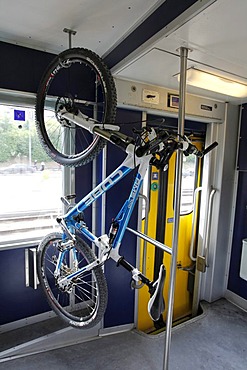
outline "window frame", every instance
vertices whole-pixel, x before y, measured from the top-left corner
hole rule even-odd
[[[16,107],[21,108],[28,108],[35,109],[36,98],[36,94],[27,92],[4,89],[0,89],[0,104],[3,105]],[[51,221],[51,227],[44,228],[44,233],[42,233],[42,236],[35,236],[35,232],[32,237],[32,231],[26,236],[11,239],[11,236],[8,241],[8,242],[0,240],[0,250],[3,250],[21,247],[32,246],[37,245],[44,236],[49,232],[56,229],[56,228]],[[66,168],[62,167],[62,180],[61,189],[62,195],[69,194],[75,187],[75,182],[74,169],[70,168]],[[48,212],[49,210],[45,210],[37,211],[35,217],[37,217],[42,213]],[[0,213],[0,223],[2,218],[6,218],[4,213]],[[33,211],[28,211],[24,213],[32,215]],[[64,210],[61,202],[61,212],[65,211]],[[18,219],[18,211],[16,214]],[[10,213],[6,215],[10,217]],[[25,233],[25,229],[23,229],[23,233]],[[55,218],[55,211],[54,213],[53,213]]]

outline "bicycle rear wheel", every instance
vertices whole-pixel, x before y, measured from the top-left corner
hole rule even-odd
[[[64,251],[60,267],[56,277],[56,268],[58,260],[58,256],[61,251],[62,234],[58,233],[51,233],[44,238],[41,242],[38,251],[38,274],[41,285],[44,291],[49,304],[56,314],[68,324],[76,328],[89,328],[94,326],[102,319],[107,305],[108,293],[106,281],[101,265],[92,270],[82,273],[73,279],[68,283],[63,279],[67,276],[77,271],[95,260],[96,256],[85,242],[77,237],[75,248]]]
[[[93,160],[102,149],[106,142],[97,135],[93,135],[81,127],[59,117],[58,112],[64,106],[71,114],[79,111],[88,117],[92,118],[101,123],[112,124],[115,120],[117,99],[115,84],[112,75],[100,57],[92,51],[82,48],[73,48],[65,51],[58,55],[50,64],[44,74],[37,92],[36,109],[36,128],[42,145],[46,152],[52,159],[60,164],[67,166],[79,166],[87,163]]]

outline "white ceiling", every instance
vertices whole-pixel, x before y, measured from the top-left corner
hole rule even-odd
[[[218,74],[247,84],[247,23],[246,19],[247,13],[247,0],[217,0],[206,9],[189,21],[177,29],[166,37],[163,37],[148,47],[123,66],[115,68],[114,72],[119,76],[126,78],[132,78],[149,83],[174,89],[178,89],[178,82],[174,75],[178,73],[180,69],[179,48],[182,46],[189,48],[188,63],[188,68],[193,66],[206,71],[213,71]],[[217,94],[187,85],[188,92],[240,104],[240,103],[247,102],[247,98],[243,99],[237,99],[221,94]]]
[[[178,81],[172,76],[179,72],[179,47],[184,46],[190,48],[188,66],[193,66],[203,70],[216,71],[221,75],[231,77],[247,84],[247,0],[216,0],[204,10],[184,24],[184,20],[178,20],[177,27],[168,35],[164,33],[158,38],[138,49],[121,63],[113,68],[113,72],[117,77],[132,79],[178,90]],[[80,46],[89,48],[95,51],[100,55],[104,55],[117,44],[165,0],[146,0],[70,0],[0,0],[0,40],[49,51],[57,53],[68,48],[68,35],[63,32],[64,27],[74,29],[77,33],[72,39],[73,46]],[[247,102],[247,99],[237,99],[224,95],[209,92],[188,86],[186,91],[193,93],[218,99],[238,103]]]
[[[69,44],[68,35],[62,31],[65,27],[77,31],[76,35],[72,39],[73,46],[80,46],[88,48],[95,51],[100,55],[104,54],[110,48],[133,27],[146,17],[165,0],[66,0],[0,0],[0,40],[40,49],[57,53],[67,48]]]

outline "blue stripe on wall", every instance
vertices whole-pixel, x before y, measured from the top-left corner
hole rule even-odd
[[[104,60],[110,69],[118,63],[160,31],[184,12],[199,0],[167,0],[162,4],[142,23],[129,35],[115,48],[107,55],[105,56]]]
[[[110,260],[105,263],[105,273],[108,285],[108,304],[105,316],[104,323],[104,327],[110,327],[132,323],[134,322],[134,290],[131,289],[131,274],[121,266],[117,267],[115,262]],[[124,202],[128,197],[134,180],[135,172],[133,171],[115,186],[107,192],[106,199],[106,232],[108,232],[112,219],[117,215]],[[116,121],[119,124],[123,123],[121,131],[128,135],[133,136],[132,129],[141,127],[142,112],[137,111],[133,111],[126,109],[118,109]],[[136,237],[128,232],[125,233],[120,250],[120,254],[124,256],[128,262],[135,266],[136,254]],[[109,143],[107,147],[107,175],[109,175],[121,162],[127,155],[120,149]],[[129,226],[135,230],[137,226],[137,206],[136,206],[131,217]]]
[[[29,48],[7,43],[3,42],[0,42],[0,88],[36,93],[37,91],[40,80],[47,66],[55,56],[54,54],[36,50]]]

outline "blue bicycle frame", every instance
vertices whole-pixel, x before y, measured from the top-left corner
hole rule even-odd
[[[63,236],[64,242],[69,237],[72,243],[75,239],[75,232],[78,231],[87,239],[95,244],[99,249],[99,256],[97,260],[74,273],[66,277],[66,280],[70,280],[84,271],[89,270],[108,259],[111,258],[117,262],[121,257],[119,254],[120,245],[135,205],[142,186],[144,176],[149,165],[151,154],[141,158],[134,157],[134,145],[130,144],[126,149],[127,157],[118,168],[114,171],[104,180],[61,218],[59,222],[64,232]],[[135,168],[137,168],[137,172],[128,198],[113,221],[117,223],[117,233],[112,243],[110,244],[108,235],[103,235],[98,237],[89,231],[84,221],[77,220],[77,216],[80,214],[94,202],[125,177],[130,172]]]
[[[127,156],[121,165],[61,218],[58,220],[64,232],[63,237],[62,250],[66,250],[67,246],[72,249],[76,242],[76,238],[75,234],[77,230],[87,239],[95,245],[99,250],[98,256],[95,261],[63,279],[66,283],[83,272],[88,271],[110,258],[120,264],[132,273],[132,278],[137,282],[143,281],[151,290],[154,286],[137,268],[131,265],[119,255],[119,248],[142,186],[143,180],[151,159],[153,155],[149,153],[141,156],[136,156],[136,149],[135,142],[130,138],[124,135],[119,132],[119,126],[110,125],[99,123],[87,118],[82,114],[75,115],[69,112],[64,108],[59,113],[62,119],[65,119],[87,130],[93,134],[99,135],[115,144],[114,136],[120,138],[121,144],[116,144],[126,151]],[[117,225],[117,230],[114,238],[110,240],[109,235],[102,235],[98,237],[89,231],[80,214],[88,207],[135,168],[138,168],[133,185],[128,198],[125,202],[114,220]],[[171,248],[138,231],[128,229],[141,238],[171,254]],[[157,137],[155,129],[148,131],[146,139],[149,141]],[[62,258],[62,253],[60,253],[59,260]],[[59,261],[57,265],[60,265]]]

